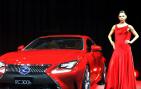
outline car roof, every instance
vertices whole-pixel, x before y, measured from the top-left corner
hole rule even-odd
[[[89,36],[85,35],[70,35],[70,34],[68,35],[64,34],[66,35],[62,34],[64,35],[51,35],[43,36],[39,37],[41,38],[54,37],[73,37],[86,38],[91,38]]]

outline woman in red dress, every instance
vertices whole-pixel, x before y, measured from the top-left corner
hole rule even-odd
[[[136,89],[136,80],[134,74],[134,65],[132,53],[130,45],[131,44],[139,37],[138,33],[135,30],[133,26],[126,23],[126,20],[127,16],[124,11],[120,11],[119,14],[118,18],[120,22],[119,23],[114,25],[111,30],[108,36],[108,38],[110,42],[113,47],[114,51],[112,55],[111,59],[109,63],[107,74],[106,80],[105,89]],[[116,42],[112,41],[112,34],[115,33],[115,41]],[[130,41],[131,33],[134,35],[134,38],[131,40]]]

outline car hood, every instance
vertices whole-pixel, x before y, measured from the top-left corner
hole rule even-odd
[[[79,57],[83,55],[84,53],[84,51],[80,50],[29,50],[27,51],[21,51],[8,53],[0,57],[0,61],[5,62],[7,64],[56,64],[60,63],[67,62],[75,60],[79,60]]]

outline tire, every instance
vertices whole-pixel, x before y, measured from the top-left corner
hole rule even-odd
[[[106,80],[106,67],[104,63],[104,70],[101,75],[101,80],[96,84],[100,85],[104,85]]]
[[[82,83],[82,89],[90,89],[90,71],[88,66],[86,66],[86,67],[83,80]]]

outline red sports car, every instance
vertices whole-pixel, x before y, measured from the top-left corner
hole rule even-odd
[[[20,46],[18,47],[18,51],[6,53],[0,57],[0,87],[8,89],[18,88],[24,87],[24,89],[29,87],[33,87],[39,89],[90,89],[92,84],[96,83],[101,80],[103,76],[104,70],[105,59],[102,53],[102,48],[95,43],[89,36],[77,35],[48,35],[50,36],[46,36],[40,37],[34,40],[26,46]]]

